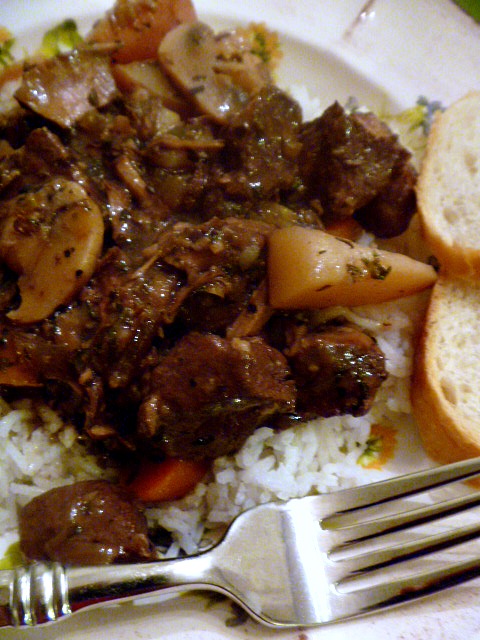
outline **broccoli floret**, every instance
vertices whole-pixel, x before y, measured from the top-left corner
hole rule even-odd
[[[64,53],[73,49],[81,43],[83,39],[79,33],[76,22],[72,19],[68,19],[45,33],[40,49],[40,53],[46,57],[52,57],[59,54]]]
[[[14,61],[14,57],[11,50],[14,44],[14,38],[9,38],[0,43],[0,67],[5,68],[11,65]]]

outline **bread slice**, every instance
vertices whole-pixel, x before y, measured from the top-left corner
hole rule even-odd
[[[451,275],[459,275],[475,277],[480,276],[480,90],[468,94],[435,118],[429,138],[426,153],[422,162],[417,188],[418,207],[426,241],[439,262],[441,272],[447,272]]]
[[[433,288],[420,342],[416,351],[411,395],[413,410],[427,454],[439,462],[445,463],[480,455],[480,341],[479,337],[480,315],[480,280],[470,280],[448,277],[439,277]]]

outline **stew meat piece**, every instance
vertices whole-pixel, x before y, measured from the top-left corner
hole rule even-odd
[[[106,106],[117,94],[115,82],[111,73],[109,58],[88,51],[77,50],[70,53],[57,56],[39,63],[24,71],[21,85],[16,94],[17,100],[23,105],[61,127],[69,128],[83,115],[97,107]]]
[[[380,237],[393,237],[406,230],[415,211],[415,199],[414,186],[416,179],[416,171],[410,161],[410,153],[400,144],[396,135],[372,113],[348,113],[337,103],[333,103],[321,116],[305,125],[302,134],[303,149],[300,162],[302,175],[311,198],[319,198],[326,217],[333,220],[344,217],[355,216],[364,228]]]
[[[20,514],[20,529],[21,549],[30,560],[47,559],[67,564],[90,565],[109,564],[115,562],[129,562],[150,560],[156,558],[153,546],[149,540],[146,520],[140,508],[121,487],[104,481],[93,480],[81,482],[53,489],[35,498],[24,507]]]
[[[287,352],[288,358],[297,387],[297,412],[305,418],[320,416],[325,417],[346,414],[357,416],[365,414],[373,403],[376,392],[387,375],[384,356],[374,340],[366,334],[355,327],[350,326],[329,327],[320,332],[316,332],[297,337]]]
[[[295,402],[295,388],[284,356],[258,337],[228,340],[215,335],[192,332],[180,340],[152,373],[150,394],[146,397],[139,411],[138,431],[150,448],[155,445],[165,454],[172,457],[207,458],[228,454],[238,449],[255,429],[276,413],[293,411]]]
[[[301,117],[301,111],[297,103],[282,91],[270,86],[261,90],[240,114],[234,118],[230,126],[222,131],[225,142],[223,154],[226,171],[218,179],[227,196],[239,197],[246,200],[273,199],[282,192],[292,188],[297,178],[297,161],[301,148],[299,137]]]

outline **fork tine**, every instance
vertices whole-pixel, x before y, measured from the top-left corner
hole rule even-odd
[[[332,492],[318,496],[312,496],[300,499],[309,502],[311,511],[320,520],[328,518],[333,523],[333,516],[337,517],[346,512],[391,502],[407,496],[413,496],[417,494],[454,483],[471,479],[480,474],[480,457],[431,468],[373,483]]]
[[[472,559],[451,563],[439,569],[421,572],[411,577],[403,578],[356,590],[347,594],[342,593],[341,589],[344,585],[344,581],[340,581],[336,586],[340,594],[344,596],[343,611],[344,616],[355,616],[400,604],[437,593],[443,590],[479,577],[480,573],[480,557]]]
[[[480,457],[478,457],[405,475],[346,490],[335,492],[332,502],[335,506],[334,511],[340,512],[364,506],[378,504],[406,496],[411,496],[435,488],[447,485],[455,482],[468,480],[480,474]]]
[[[374,518],[368,519],[368,505],[357,509],[353,509],[326,517],[321,520],[321,529],[335,532],[337,538],[348,540],[358,540],[381,534],[400,530],[405,528],[412,523],[419,524],[457,513],[469,508],[480,504],[480,490],[467,495],[445,500],[397,513]]]
[[[360,572],[368,572],[376,570],[388,565],[392,565],[396,562],[404,561],[442,550],[479,537],[480,533],[480,522],[457,528],[453,528],[440,533],[425,536],[419,539],[401,543],[385,548],[361,552],[361,544],[345,545],[332,549],[328,556],[329,560],[341,564],[342,572],[349,572],[353,575]],[[360,554],[354,555],[348,553],[353,550],[360,551]]]

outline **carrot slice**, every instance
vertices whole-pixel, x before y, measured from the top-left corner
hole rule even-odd
[[[150,461],[144,461],[137,475],[129,485],[129,489],[136,498],[143,502],[149,503],[175,500],[183,497],[195,488],[205,475],[209,468],[209,464],[204,461],[196,461],[170,458],[158,463]]]
[[[355,241],[362,235],[363,230],[360,224],[352,217],[345,217],[337,220],[328,225],[325,230],[332,235],[350,240]]]

